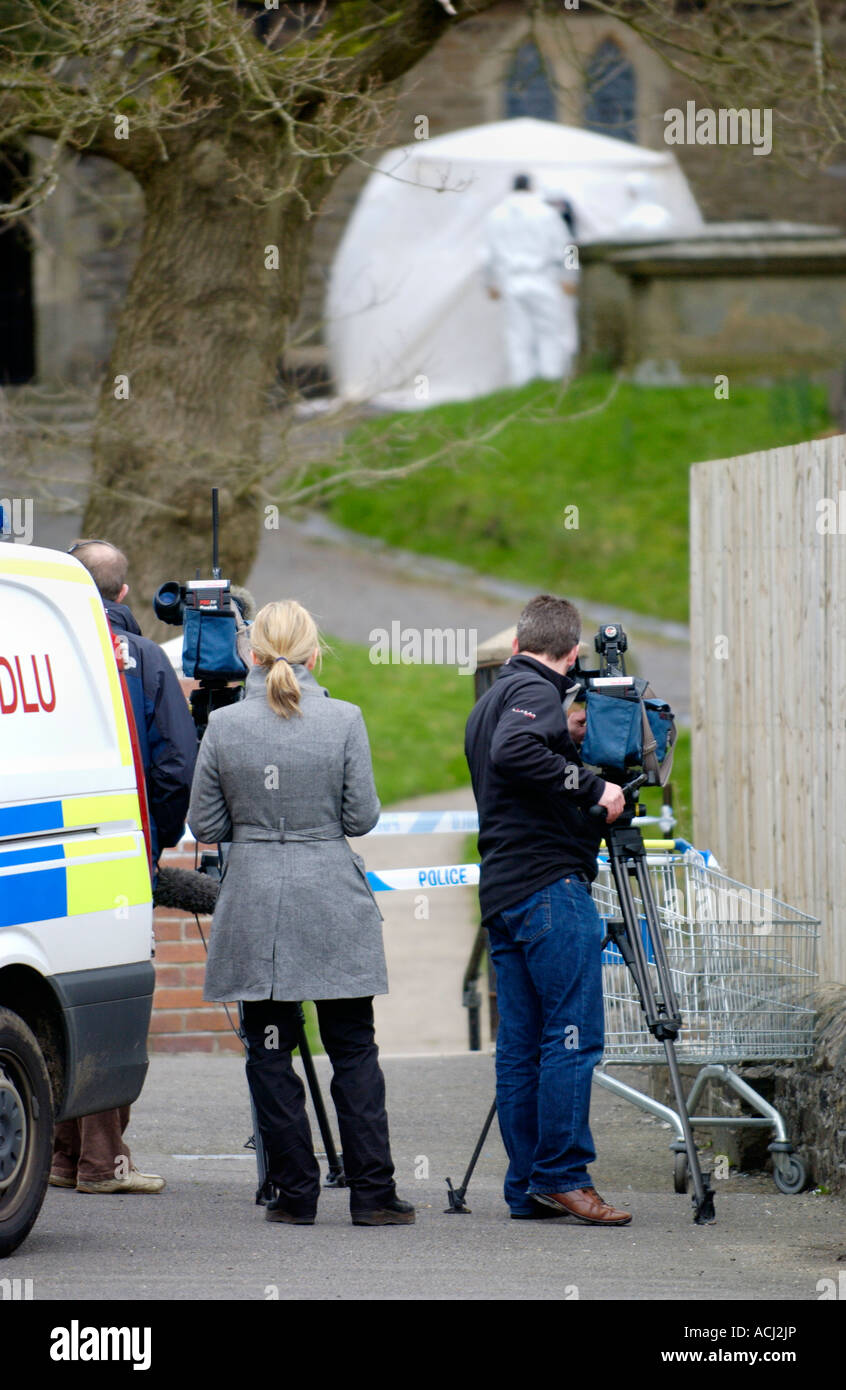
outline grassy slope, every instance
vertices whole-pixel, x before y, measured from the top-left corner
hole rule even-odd
[[[471,402],[365,422],[350,435],[348,455],[380,469],[428,456],[449,441],[463,441],[457,454],[407,479],[349,491],[330,504],[335,521],[415,551],[459,561],[480,572],[676,620],[685,620],[688,608],[688,467],[694,462],[768,448],[809,437],[826,425],[823,391],[800,380],[766,388],[732,386],[729,400],[717,400],[709,387],[641,388],[624,383],[606,408],[574,420],[565,417],[600,404],[612,388],[611,377],[594,376],[578,380],[562,398],[552,386],[538,384]],[[518,416],[485,446],[473,441],[498,421],[516,412]],[[565,526],[565,507],[578,506],[578,529]]]

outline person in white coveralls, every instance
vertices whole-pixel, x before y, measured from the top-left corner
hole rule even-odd
[[[486,243],[485,282],[490,298],[503,300],[505,339],[511,385],[519,386],[537,378],[560,380],[569,375],[578,343],[576,289],[579,272],[571,265],[573,248],[560,214],[532,191],[529,176],[519,173],[514,180],[513,190],[492,212],[485,223]]]
[[[674,218],[667,208],[658,201],[654,181],[647,172],[636,171],[628,175],[626,182],[628,209],[618,229],[618,235],[623,239],[665,237],[671,234],[674,226]]]

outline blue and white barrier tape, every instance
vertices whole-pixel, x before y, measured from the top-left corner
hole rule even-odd
[[[367,871],[367,879],[374,892],[395,891],[421,891],[436,888],[459,886],[471,886],[479,884],[480,868],[479,864],[462,864],[385,869],[378,871]],[[702,857],[707,867],[720,868],[709,851],[702,851]],[[608,856],[600,854],[597,858],[597,868],[608,868]],[[666,856],[654,857],[647,854],[647,863],[663,863]],[[691,848],[684,841],[677,841],[678,848]]]
[[[465,833],[478,832],[479,827],[477,810],[470,811],[436,811],[383,813],[374,828],[368,833],[372,836],[377,835],[454,833],[461,832]]]
[[[479,833],[478,814],[476,810],[462,811],[388,812],[382,814],[373,829],[364,838],[379,835],[396,835],[450,833]],[[194,837],[186,825],[183,837],[184,842],[193,842]]]
[[[368,838],[372,836],[449,833],[478,833],[479,827],[477,810],[454,811],[388,812],[382,814],[373,829],[361,838]],[[661,817],[640,817],[632,822],[636,825],[659,824]],[[187,826],[183,836],[184,843],[192,843],[194,838]]]
[[[415,890],[420,891],[434,888],[458,886],[477,885],[479,881],[479,864],[453,865],[391,869],[367,872],[367,878],[373,891]]]
[[[375,827],[369,832],[369,836],[450,833],[477,833],[479,828],[477,810],[462,811],[387,812],[381,815]],[[637,826],[658,825],[667,830],[672,829],[661,816],[635,817],[632,823]]]

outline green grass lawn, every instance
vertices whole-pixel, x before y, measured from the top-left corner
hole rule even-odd
[[[811,437],[827,425],[824,390],[801,378],[768,387],[731,385],[729,400],[717,400],[712,387],[657,388],[622,384],[605,407],[597,409],[615,388],[612,376],[594,375],[578,379],[565,394],[542,382],[470,402],[366,421],[348,435],[345,461],[383,470],[448,451],[446,455],[408,478],[349,490],[325,505],[335,522],[416,552],[457,561],[498,578],[676,620],[686,620],[688,610],[688,468],[693,463],[782,445]],[[493,438],[481,440],[504,419],[509,421]]]
[[[469,784],[469,775],[463,752],[464,727],[474,699],[473,677],[459,675],[454,668],[444,666],[371,664],[367,648],[328,637],[332,652],[325,657],[321,674],[315,673],[333,696],[359,705],[364,712],[370,739],[377,789],[384,806],[399,800]]]

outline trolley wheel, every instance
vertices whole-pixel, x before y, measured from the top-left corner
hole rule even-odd
[[[677,1194],[686,1194],[688,1190],[689,1175],[688,1162],[688,1158],[686,1152],[680,1152],[675,1154],[674,1167],[674,1189]]]
[[[795,1154],[774,1155],[774,1166],[773,1177],[776,1187],[783,1193],[789,1195],[797,1194],[803,1190],[807,1182],[807,1169],[802,1159]]]

